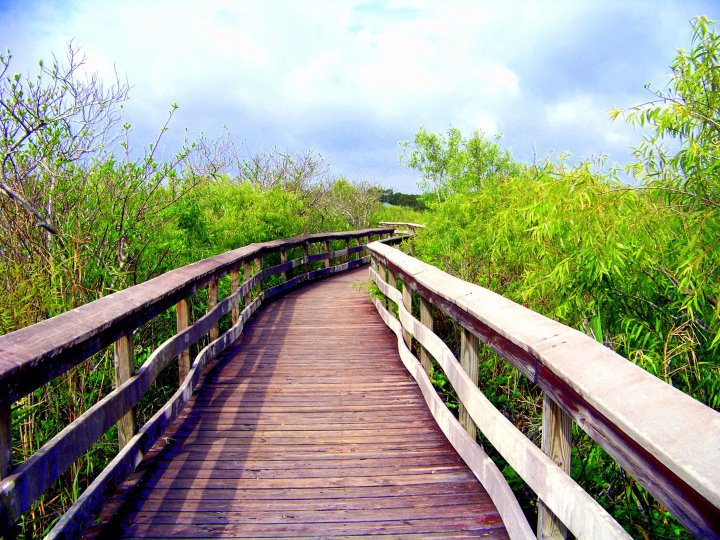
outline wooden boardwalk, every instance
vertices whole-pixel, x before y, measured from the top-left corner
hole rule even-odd
[[[101,525],[90,531],[90,536],[151,538],[258,537],[416,537],[421,538],[508,537],[490,497],[440,432],[417,387],[398,357],[396,337],[379,318],[362,285],[367,279],[366,267],[309,285],[264,307],[251,319],[240,339],[216,362],[180,418],[146,457],[138,472],[116,493],[104,510]]]

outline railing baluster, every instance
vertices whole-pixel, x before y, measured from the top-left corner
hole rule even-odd
[[[390,282],[388,275],[389,273],[387,267],[382,263],[378,261],[377,264],[378,268],[378,272],[382,280],[392,285]],[[383,296],[383,304],[386,309],[389,309],[390,301],[387,296]]]
[[[187,298],[179,301],[176,305],[177,331],[178,333],[185,329],[189,326],[189,303]],[[190,353],[189,349],[185,349],[178,355],[179,380],[181,385],[190,369]]]
[[[11,414],[11,407],[2,407],[0,410],[0,479],[1,479],[7,476],[11,468],[12,462],[12,437]]]
[[[569,475],[571,463],[572,420],[548,395],[544,393],[543,410],[542,441],[541,450]],[[543,504],[542,499],[538,499],[538,514],[537,535],[538,539],[566,539],[568,535],[567,527]]]
[[[331,242],[329,241],[325,241],[325,249],[328,254],[331,250]],[[331,260],[328,256],[328,258],[324,260],[324,267],[326,268],[330,268],[331,264]]]
[[[303,246],[304,252],[303,274],[307,274],[310,270],[308,262],[309,252],[309,242],[306,241]]]
[[[349,252],[350,248],[350,239],[346,237],[345,242],[345,247],[346,251],[345,262],[350,262],[351,260],[351,256]]]
[[[421,296],[420,299],[420,322],[432,332],[434,323],[431,311],[431,303]],[[432,358],[425,348],[421,346],[420,353],[420,360],[427,374],[431,376],[433,369]]]
[[[238,291],[239,285],[239,280],[238,271],[239,270],[235,269],[230,271],[231,281],[231,295]],[[232,308],[231,317],[232,325],[236,324],[239,318],[239,314],[240,310],[237,304],[236,306]]]
[[[258,256],[253,262],[253,272],[258,273],[262,271],[263,267],[263,255]],[[263,287],[262,280],[259,280],[256,291],[258,296],[262,293]]]
[[[248,261],[243,261],[244,274],[244,278],[247,282],[252,276],[254,269],[254,260],[252,263]],[[244,307],[249,306],[252,301],[252,287],[250,287],[244,298]]]
[[[468,330],[463,327],[461,337],[461,365],[464,371],[468,374],[477,387],[479,374],[478,356],[479,342],[478,338]],[[459,403],[459,422],[473,439],[476,439],[477,430],[475,424],[468,414],[463,404]]]
[[[403,304],[406,310],[412,315],[413,312],[412,307],[412,290],[410,286],[403,281],[402,290],[402,298]],[[407,347],[412,351],[412,337],[410,333],[403,328],[402,333],[403,339]]]
[[[116,388],[131,378],[135,372],[134,365],[134,352],[132,331],[117,340],[114,344],[115,386]],[[117,422],[118,442],[119,449],[122,449],[130,441],[137,431],[136,412],[136,407],[134,407]]]
[[[217,305],[218,295],[218,280],[214,280],[209,283],[208,290],[208,311],[213,310],[211,309]],[[211,342],[215,340],[219,337],[219,325],[217,324],[211,327],[209,334]]]
[[[281,264],[283,264],[287,262],[287,253],[285,249],[283,248],[284,249],[280,249],[280,260]],[[287,281],[287,272],[282,270],[281,275],[282,281],[285,282]]]

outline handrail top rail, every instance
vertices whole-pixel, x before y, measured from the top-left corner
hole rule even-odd
[[[413,223],[409,222],[394,222],[382,221],[378,223],[381,225],[391,225],[389,226],[403,225],[410,226],[414,228],[426,228],[426,225]]]
[[[0,408],[5,407],[66,370],[69,364],[76,365],[78,355],[88,356],[110,344],[127,332],[133,330],[211,281],[225,275],[243,262],[281,248],[290,249],[308,243],[356,238],[377,234],[392,234],[392,228],[372,228],[353,231],[318,233],[252,244],[192,263],[170,271],[147,281],[103,297],[51,318],[0,336]]]
[[[498,335],[503,336],[533,357],[537,364],[526,373],[536,383],[538,370],[546,369],[564,382],[636,443],[649,452],[675,474],[715,506],[720,508],[720,414],[644,370],[582,332],[559,323],[478,285],[469,283],[380,242],[371,242],[367,247],[369,252],[408,281],[419,294],[438,297],[453,307],[451,315],[462,314],[466,320],[474,320]]]

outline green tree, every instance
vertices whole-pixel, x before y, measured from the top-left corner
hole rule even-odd
[[[665,190],[665,196],[675,202],[697,206],[720,207],[720,37],[712,27],[713,22],[705,17],[697,17],[691,21],[692,31],[692,43],[689,51],[680,49],[672,65],[672,77],[664,90],[652,90],[655,98],[648,102],[625,110],[617,109],[610,113],[614,119],[623,113],[629,123],[642,127],[650,127],[654,130],[635,151],[638,161],[633,169],[637,176],[644,178],[655,188]]]
[[[510,153],[498,145],[499,136],[494,142],[487,140],[480,131],[475,131],[470,138],[465,138],[459,129],[451,128],[444,134],[428,133],[424,127],[415,135],[414,142],[402,142],[403,155],[400,159],[409,167],[419,171],[424,175],[419,185],[424,192],[434,194],[434,198],[438,203],[454,192],[477,192],[488,182],[519,174],[524,168],[513,159]]]

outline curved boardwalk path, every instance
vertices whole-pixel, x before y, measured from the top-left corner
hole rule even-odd
[[[100,537],[185,538],[220,537],[352,537],[363,536],[436,538],[507,537],[499,515],[485,491],[440,432],[427,409],[417,386],[398,358],[396,338],[378,316],[364,289],[368,269],[361,269],[312,284],[278,300],[259,311],[247,325],[242,337],[210,369],[199,391],[159,445],[148,454],[138,473],[119,490],[103,513],[103,524],[90,532]]]

